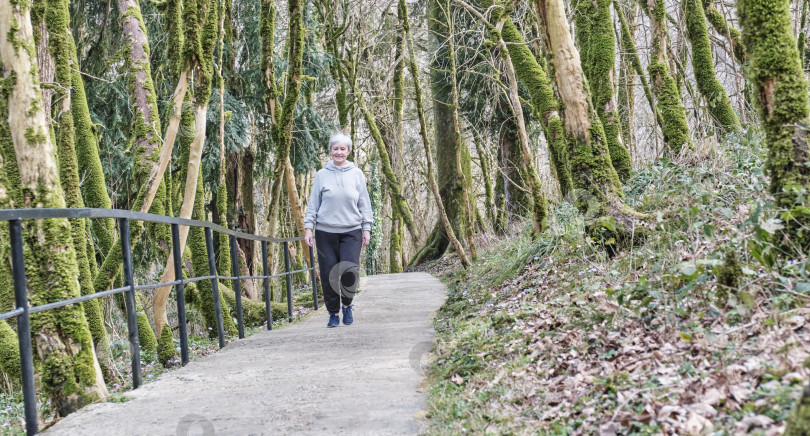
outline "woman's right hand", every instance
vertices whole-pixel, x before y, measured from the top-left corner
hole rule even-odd
[[[305,231],[304,242],[310,247],[312,247],[313,243],[313,236],[312,229],[309,228],[305,229]]]

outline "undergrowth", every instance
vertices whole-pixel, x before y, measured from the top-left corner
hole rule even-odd
[[[469,271],[447,257],[432,266],[449,286],[448,299],[436,317],[436,357],[429,374],[428,433],[561,434],[771,434],[780,431],[808,376],[803,364],[810,350],[810,325],[806,326],[810,288],[806,256],[791,247],[772,242],[783,225],[784,212],[773,209],[764,172],[765,149],[759,136],[749,133],[693,152],[690,158],[662,159],[635,174],[625,187],[628,205],[651,216],[647,240],[612,257],[586,235],[581,215],[567,202],[552,208],[549,230],[538,240],[530,240],[528,227],[485,248]],[[779,250],[794,250],[780,256]]]

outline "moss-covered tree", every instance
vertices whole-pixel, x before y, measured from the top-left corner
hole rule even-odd
[[[33,32],[27,3],[4,0],[0,2],[0,62],[4,66],[3,79],[13,78],[3,96],[7,101],[9,132],[20,174],[22,203],[18,206],[32,208],[47,207],[64,208],[65,204],[55,159],[56,151],[50,137],[40,90],[34,46]],[[72,305],[59,310],[48,311],[32,317],[31,324],[33,344],[38,361],[43,389],[57,414],[63,416],[90,402],[106,398],[107,392],[93,346],[92,338],[81,305]],[[23,241],[30,301],[33,306],[80,296],[78,267],[69,222],[65,219],[27,220],[23,225]]]
[[[468,267],[470,264],[463,247],[456,235],[445,208],[441,194],[441,191],[436,179],[433,155],[424,108],[423,95],[416,58],[406,0],[398,0],[398,14],[402,27],[408,51],[408,69],[414,85],[414,99],[420,126],[420,135],[424,146],[428,169],[428,180],[439,214],[440,223],[459,258],[463,266]]]
[[[501,36],[507,44],[509,55],[515,70],[518,79],[528,89],[537,118],[543,123],[544,131],[549,147],[549,153],[559,184],[561,194],[564,198],[572,189],[573,184],[568,155],[569,151],[562,120],[560,103],[555,93],[548,71],[538,60],[526,44],[523,36],[502,7],[490,8],[492,23],[503,22],[500,32]],[[488,8],[496,4],[493,0],[483,0],[482,6]]]
[[[66,206],[70,208],[81,208],[85,206],[80,190],[80,183],[75,142],[76,137],[75,133],[71,87],[74,76],[72,70],[78,67],[75,63],[75,49],[73,39],[69,32],[69,2],[65,0],[48,0],[45,19],[49,50],[55,65],[55,83],[59,84],[54,93],[57,104],[52,110],[51,119],[58,123],[57,147],[60,181],[64,194]],[[79,272],[79,283],[82,296],[95,293],[90,265],[91,260],[95,264],[93,252],[87,253],[87,220],[81,219],[70,220],[71,231]],[[109,348],[100,300],[94,299],[82,303],[102,369],[108,377],[112,376]]]
[[[214,75],[214,64],[213,59],[219,32],[219,8],[217,0],[184,0],[182,22],[184,38],[181,64],[185,66],[188,75],[193,75],[196,79],[191,100],[194,114],[194,134],[184,166],[185,177],[182,190],[183,194],[179,217],[188,219],[195,215],[197,196],[200,192],[197,188],[197,181],[200,175],[203,148],[206,134],[206,120]],[[163,331],[163,326],[167,324],[166,305],[171,287],[156,289],[153,313],[157,331]],[[173,280],[175,272],[172,258],[168,255],[161,281],[165,282]],[[180,226],[180,248],[184,249],[189,233],[189,228]],[[183,125],[182,105],[176,105],[175,110],[180,109],[180,113],[172,114],[179,119],[178,126]],[[200,214],[200,220],[205,220],[205,214]]]
[[[441,192],[442,203],[458,239],[467,240],[468,229],[467,210],[464,199],[464,191],[471,189],[471,156],[465,140],[460,135],[459,119],[453,97],[454,93],[451,67],[450,32],[448,22],[450,15],[449,0],[431,0],[427,2],[428,18],[428,29],[431,49],[435,51],[430,67],[430,80],[433,99],[435,144],[436,150],[437,181]],[[450,240],[442,224],[437,223],[424,245],[411,260],[411,264],[438,258],[442,255],[450,244]],[[463,181],[458,175],[464,174]]]
[[[303,2],[299,0],[288,0],[289,25],[288,56],[288,65],[286,91],[281,109],[272,119],[273,125],[272,131],[273,141],[276,146],[274,169],[267,215],[268,228],[271,235],[275,235],[281,205],[282,187],[286,184],[288,193],[296,189],[291,190],[285,174],[289,165],[292,131],[295,113],[295,107],[299,98],[303,76],[302,66],[303,60],[304,29],[303,24]],[[267,75],[269,70],[265,69],[266,96],[268,108],[276,105],[275,78]],[[272,33],[262,35],[267,41],[263,43],[263,64],[266,68],[265,62],[272,64]],[[263,29],[273,28],[275,24],[266,24]]]
[[[810,242],[810,234],[803,228],[810,223],[810,216],[803,205],[806,191],[810,186],[810,169],[806,164],[810,157],[807,141],[808,103],[807,86],[792,31],[788,0],[740,0],[737,5],[748,62],[747,77],[753,86],[765,132],[768,149],[766,169],[770,177],[769,191],[774,195],[777,205],[788,212],[782,241],[806,250]]]
[[[664,141],[672,152],[679,153],[682,148],[690,143],[689,131],[686,119],[686,115],[677,83],[670,70],[669,53],[669,39],[667,27],[667,18],[664,0],[641,0],[642,7],[650,18],[652,25],[652,51],[648,68],[653,93],[657,100],[657,108],[661,118],[661,127]]]
[[[593,104],[604,128],[612,165],[623,182],[631,176],[632,164],[628,150],[623,141],[622,130],[617,103],[615,70],[616,56],[616,39],[610,10],[611,0],[580,1],[575,12],[576,34],[581,52],[582,66],[590,87]]]
[[[715,72],[715,67],[711,50],[704,10],[701,4],[702,0],[684,0],[682,5],[684,10],[686,23],[686,34],[692,46],[692,62],[697,88],[706,100],[708,109],[717,125],[723,130],[729,132],[737,131],[742,127],[723,86],[717,79]]]
[[[619,179],[611,164],[603,127],[592,105],[587,81],[582,70],[578,51],[571,36],[562,0],[536,0],[538,14],[544,26],[555,69],[555,79],[565,110],[565,128],[569,137],[571,162],[577,206],[585,216],[587,230],[593,238],[615,249],[627,244],[642,233],[638,222],[641,216],[624,203],[624,198]]]
[[[731,44],[731,50],[735,58],[739,64],[745,63],[745,51],[744,46],[741,41],[741,34],[739,30],[729,26],[723,14],[717,8],[715,0],[702,0],[705,14],[708,21],[717,32],[728,39]]]
[[[642,66],[641,62],[635,42],[635,37],[631,30],[622,8],[618,3],[614,3],[620,7],[614,8],[618,17],[622,35],[621,40],[622,46],[626,54],[630,59],[630,64],[641,82],[645,97],[655,117],[657,125],[663,130],[664,124],[662,117],[655,103],[652,91]]]

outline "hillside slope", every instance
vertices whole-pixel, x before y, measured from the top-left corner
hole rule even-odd
[[[803,365],[810,351],[809,286],[806,255],[792,255],[781,261],[769,237],[781,227],[780,211],[772,209],[763,172],[764,150],[759,137],[750,133],[701,150],[676,162],[663,159],[646,169],[636,172],[625,188],[629,205],[652,216],[647,239],[611,258],[600,244],[585,237],[582,218],[568,202],[554,208],[550,230],[536,242],[528,239],[528,224],[517,234],[488,245],[470,271],[463,270],[452,258],[430,265],[449,285],[450,295],[435,321],[438,337],[430,379],[431,398],[428,413],[431,433],[602,434],[780,434],[809,372]]]

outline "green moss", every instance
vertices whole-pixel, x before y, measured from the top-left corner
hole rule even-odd
[[[169,367],[170,363],[169,362],[177,357],[176,349],[174,345],[174,340],[171,328],[167,325],[165,325],[160,333],[160,337],[157,349],[158,361],[160,363],[165,367]]]
[[[569,144],[567,144],[563,123],[560,116],[561,106],[552,86],[551,77],[544,67],[538,62],[534,55],[525,43],[522,35],[509,17],[505,17],[504,24],[500,34],[504,41],[509,43],[508,48],[510,57],[514,66],[516,76],[527,88],[531,97],[536,116],[544,126],[544,132],[548,142],[551,160],[559,183],[562,196],[566,196],[573,188],[573,184],[569,161]],[[492,22],[499,22],[503,17],[503,8],[492,8]],[[495,3],[491,0],[484,0],[481,5],[488,8]]]
[[[576,20],[577,37],[580,47],[581,63],[590,88],[593,104],[604,128],[612,164],[622,182],[631,176],[632,166],[630,156],[621,139],[621,127],[616,103],[615,78],[614,66],[616,54],[613,22],[610,11],[611,0],[596,0],[577,3]]]
[[[702,0],[705,14],[707,20],[718,33],[729,39],[732,45],[732,49],[735,59],[742,65],[745,61],[745,51],[743,45],[740,40],[741,33],[736,29],[728,25],[722,13],[719,12],[714,4],[714,0]]]
[[[242,297],[243,318],[244,325],[249,327],[262,326],[266,321],[266,307],[264,301],[255,301]],[[237,317],[234,291],[225,286],[221,285],[220,288],[223,300],[231,310],[224,312],[229,315],[231,319],[236,319]],[[271,303],[271,313],[273,321],[288,319],[287,304],[273,301]]]
[[[720,305],[725,305],[727,300],[729,291],[736,294],[739,289],[743,273],[738,261],[737,254],[732,250],[727,250],[724,255],[724,263],[717,267],[716,275],[718,287],[716,297]]]
[[[19,348],[18,338],[16,332],[5,322],[0,322],[0,370],[12,382],[14,386],[21,386],[21,374]]]
[[[775,196],[777,205],[791,212],[784,234],[792,239],[791,244],[806,247],[810,242],[810,235],[800,230],[810,222],[810,217],[802,206],[805,191],[810,187],[810,171],[806,164],[810,155],[807,142],[808,93],[807,86],[792,31],[789,2],[785,0],[744,0],[737,3],[743,31],[742,37],[749,62],[747,77],[753,85],[754,94],[757,98],[768,145],[766,168],[771,178],[769,190]]]
[[[375,119],[366,105],[365,101],[359,88],[355,84],[355,95],[365,118],[366,123],[373,138],[388,188],[393,198],[394,204],[400,217],[402,217],[411,234],[416,235],[418,234],[411,210],[403,194],[402,188],[398,178],[392,168],[391,161]]]
[[[689,144],[690,140],[685,111],[677,84],[669,69],[668,54],[668,40],[664,0],[655,0],[653,7],[649,7],[645,2],[641,2],[653,22],[653,47],[648,69],[652,85],[652,89],[658,100],[657,109],[661,116],[661,127],[664,141],[672,152],[679,153],[682,147]]]
[[[166,57],[169,63],[169,68],[170,74],[174,77],[179,77],[182,71],[185,67],[185,60],[183,54],[185,40],[183,16],[182,0],[167,0],[166,5],[166,23],[167,45],[167,52]]]
[[[79,175],[79,179],[82,180],[83,199],[87,207],[98,208],[112,208],[112,203],[106,185],[105,178],[100,158],[96,127],[90,116],[89,109],[82,76],[78,69],[73,69],[71,80],[71,109],[73,113],[75,132],[75,144]],[[115,237],[114,223],[112,219],[97,219],[90,222],[101,253],[107,253]],[[73,65],[78,65],[76,54],[75,43],[69,45]],[[93,251],[88,251],[88,256],[91,261],[91,267],[95,267],[95,258]]]
[[[192,258],[192,264],[195,276],[203,276],[210,275],[205,237],[203,228],[194,227],[189,230],[188,244]],[[216,311],[214,305],[212,281],[204,280],[197,283],[199,297],[196,301],[203,316],[210,337],[217,337]],[[197,190],[192,218],[198,220],[206,220],[203,201],[204,195],[202,185],[202,175],[198,174]],[[236,328],[231,317],[223,316],[223,327],[227,334],[235,334]],[[229,306],[223,297],[223,286],[219,285],[222,313],[228,313]]]
[[[660,128],[663,130],[663,120],[655,104],[651,88],[644,72],[636,46],[624,13],[621,7],[615,9],[620,21],[621,27],[623,49],[630,57],[633,68],[641,81],[645,96]]]
[[[785,436],[802,436],[810,434],[810,386],[806,386],[798,403],[792,411],[786,422]]]
[[[220,181],[217,191],[216,203],[217,213],[219,220],[218,224],[228,228],[228,193],[227,187],[224,176],[225,166],[223,161],[220,170],[221,174]],[[220,232],[218,235],[219,246],[218,255],[218,270],[220,275],[231,276],[234,272],[232,270],[232,262],[230,250],[230,240],[228,235]]]
[[[687,35],[692,46],[692,59],[697,87],[708,103],[708,109],[718,126],[724,130],[730,132],[739,130],[741,126],[736,114],[732,107],[724,87],[716,78],[714,61],[713,60],[703,8],[700,3],[703,0],[684,0],[683,5],[687,27]]]

